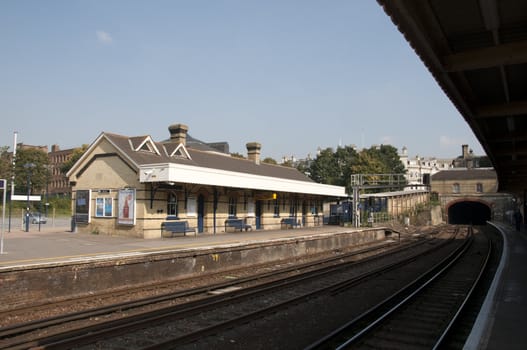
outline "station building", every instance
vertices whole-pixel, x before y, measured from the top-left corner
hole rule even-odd
[[[82,232],[149,238],[162,238],[162,224],[171,221],[185,221],[199,233],[217,234],[230,229],[224,225],[227,219],[238,218],[253,229],[281,229],[284,217],[294,221],[298,226],[309,227],[323,224],[322,212],[324,203],[347,197],[344,187],[316,183],[295,168],[264,163],[260,161],[261,144],[254,142],[247,143],[247,159],[234,157],[215,148],[204,148],[187,142],[188,127],[182,123],[169,126],[170,139],[156,143],[149,135],[131,137],[104,132],[100,134],[67,174],[72,186],[72,204],[76,229]]]

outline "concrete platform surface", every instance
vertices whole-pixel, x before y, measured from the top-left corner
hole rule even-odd
[[[20,267],[68,261],[79,261],[100,258],[119,257],[170,250],[181,250],[202,247],[213,247],[282,239],[310,235],[348,232],[355,229],[336,226],[324,226],[302,229],[298,228],[286,230],[235,232],[212,234],[200,234],[169,238],[151,239],[134,238],[100,235],[85,233],[72,233],[69,227],[46,227],[42,225],[39,232],[38,225],[31,225],[29,232],[16,229],[4,234],[3,245],[3,252],[0,256],[0,269],[10,267]]]
[[[509,225],[493,223],[504,235],[504,250],[501,262],[489,292],[464,349],[511,350],[527,349],[527,234],[524,226],[521,231],[517,231]]]
[[[150,254],[155,252],[176,251],[199,248],[228,246],[277,240],[314,235],[334,234],[344,232],[349,232],[354,229],[335,226],[323,226],[314,228],[267,231],[256,231],[213,234],[202,234],[179,237],[147,240],[138,238],[130,238],[69,232],[70,227],[43,227],[38,232],[38,226],[33,225],[28,233],[18,229],[3,235],[3,252],[0,256],[0,271],[27,266],[42,265],[68,261],[82,261],[102,258],[106,259],[114,257],[119,258],[141,254]],[[501,263],[484,305],[464,349],[527,349],[527,262],[527,233],[524,228],[519,232],[509,225],[498,223],[494,225],[503,233],[505,248]]]

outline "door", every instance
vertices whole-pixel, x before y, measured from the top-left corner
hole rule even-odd
[[[256,229],[261,229],[262,221],[261,223],[262,217],[262,201],[260,200],[256,200],[255,207],[255,219]]]
[[[205,203],[204,196],[199,194],[198,199],[197,207],[198,223],[198,232],[203,234],[204,230],[204,225],[205,207]]]

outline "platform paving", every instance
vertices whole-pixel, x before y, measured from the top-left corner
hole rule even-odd
[[[212,234],[200,234],[169,238],[149,239],[123,237],[71,232],[71,228],[65,226],[47,227],[43,225],[39,232],[38,225],[32,225],[28,233],[20,229],[15,229],[8,233],[4,233],[3,254],[0,254],[0,270],[11,267],[19,267],[61,262],[87,260],[99,257],[107,258],[112,256],[121,257],[132,254],[149,253],[160,251],[189,249],[200,247],[211,247],[235,245],[310,235],[335,233],[353,230],[352,228],[348,228],[336,226],[323,226],[312,228],[301,228],[282,230],[261,230]]]
[[[504,233],[504,253],[493,283],[471,334],[465,346],[467,350],[479,349],[496,350],[519,350],[527,349],[527,233],[524,226],[520,232],[509,225],[496,223],[495,225]]]
[[[284,239],[309,235],[330,234],[353,230],[354,229],[335,226],[323,226],[314,228],[265,231],[257,231],[211,234],[201,234],[182,237],[151,239],[131,238],[71,232],[69,227],[61,226],[39,228],[35,225],[30,228],[30,232],[16,229],[4,234],[3,245],[3,254],[0,254],[0,272],[5,269],[20,268],[28,266],[69,261],[80,261],[87,259],[102,257],[107,258],[112,256],[121,257],[130,254],[150,253],[160,251],[190,249],[200,247],[213,247],[235,245]],[[524,227],[518,232],[510,225],[497,223],[496,225],[505,235],[505,248],[501,264],[492,287],[467,343],[464,349],[486,349],[490,350],[507,349],[527,349],[527,233]]]

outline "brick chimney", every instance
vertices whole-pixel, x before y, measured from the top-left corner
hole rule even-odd
[[[183,124],[173,124],[168,127],[170,134],[170,138],[171,142],[186,145],[186,138],[188,130],[188,126]]]
[[[256,164],[260,164],[260,156],[261,144],[256,142],[251,142],[246,144],[248,155],[248,159],[256,163]]]
[[[463,144],[462,147],[462,157],[463,159],[467,159],[469,157],[468,146],[467,144]]]

